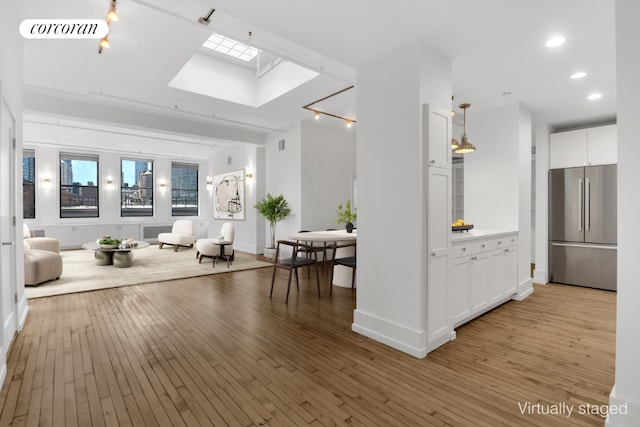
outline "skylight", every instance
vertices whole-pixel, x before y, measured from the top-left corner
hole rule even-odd
[[[213,50],[247,62],[251,61],[258,53],[257,49],[216,33],[213,33],[203,44],[203,46]]]

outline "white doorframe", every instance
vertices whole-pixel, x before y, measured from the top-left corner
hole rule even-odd
[[[2,325],[2,344],[0,361],[6,362],[6,354],[15,333],[18,329],[19,318],[18,313],[17,290],[16,221],[16,151],[15,147],[16,129],[16,120],[0,91],[0,240],[1,244],[0,249],[0,310]]]

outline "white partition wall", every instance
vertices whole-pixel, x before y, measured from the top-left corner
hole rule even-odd
[[[358,282],[357,307],[354,313],[353,330],[417,357],[423,357],[427,352],[427,273],[425,253],[427,246],[426,219],[426,163],[424,158],[425,142],[422,132],[423,103],[435,108],[449,110],[451,105],[451,65],[449,59],[419,42],[415,42],[358,70],[358,131],[356,144],[358,183]],[[443,209],[448,209],[449,203],[442,201]]]
[[[13,162],[13,182],[22,183],[21,153],[22,149],[22,122],[23,100],[22,86],[23,52],[23,41],[17,30],[18,26],[18,2],[7,0],[0,0],[0,9],[2,13],[2,25],[0,25],[0,94],[0,119],[2,135],[0,137],[0,154],[3,158],[2,166],[5,178],[10,172],[5,169]],[[28,310],[27,302],[24,292],[24,279],[22,237],[22,195],[16,188],[11,201],[8,194],[1,194],[5,198],[0,206],[0,215],[3,222],[2,243],[9,243],[2,246],[2,258],[7,257],[15,263],[15,268],[7,271],[5,266],[0,277],[0,319],[2,323],[0,345],[0,382],[4,381],[6,374],[6,354],[16,332],[20,330],[24,324]],[[15,139],[15,148],[11,148]]]
[[[637,18],[640,14],[640,3],[636,0],[616,0],[617,93],[618,107],[617,117],[618,131],[618,224],[633,224],[640,208],[640,194],[637,188],[637,160],[640,156],[640,146],[637,141],[640,130],[640,109],[638,102],[640,95],[640,51],[636,43],[640,38],[640,28],[637,23]],[[640,325],[640,286],[638,286],[638,242],[640,238],[640,229],[636,227],[618,227],[618,265],[615,384],[610,395],[610,413],[605,424],[610,427],[630,427],[640,425],[640,342],[638,338],[638,325]],[[626,413],[613,414],[613,407],[617,409]]]

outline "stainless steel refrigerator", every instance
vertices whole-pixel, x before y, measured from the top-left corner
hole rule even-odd
[[[551,282],[569,284],[616,291],[617,285],[617,165],[604,165],[562,169],[554,169],[549,171],[549,265]]]

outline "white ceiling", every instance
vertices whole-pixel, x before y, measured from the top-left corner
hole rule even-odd
[[[150,116],[159,116],[178,133],[197,137],[197,141],[239,141],[259,142],[265,132],[286,130],[300,120],[312,120],[314,116],[300,107],[356,83],[356,69],[410,42],[422,40],[452,58],[455,103],[470,102],[469,114],[519,102],[533,112],[535,120],[547,122],[555,129],[615,121],[615,29],[613,0],[397,0],[391,4],[364,0],[310,2],[297,0],[247,1],[165,0],[118,0],[120,21],[112,24],[110,39],[112,46],[99,56],[96,40],[24,40],[25,107],[29,110],[72,115],[79,111],[93,121],[114,120],[112,112],[131,112],[128,127],[153,127]],[[320,73],[319,77],[258,108],[233,103],[171,88],[168,84],[214,30],[268,50]],[[22,18],[104,18],[110,0],[67,0],[63,2],[33,0],[21,2]],[[332,100],[333,108],[357,118],[354,102],[355,90],[341,100]],[[554,50],[543,47],[549,36],[561,33],[568,41]],[[216,9],[208,26],[196,22],[212,8]],[[589,75],[580,81],[571,81],[568,76],[581,69]],[[602,92],[603,98],[595,102],[585,99],[593,91]],[[338,120],[323,116],[322,122],[335,126],[345,125]],[[83,106],[74,112],[62,108],[72,103]],[[145,113],[147,119],[135,124],[135,113]]]

